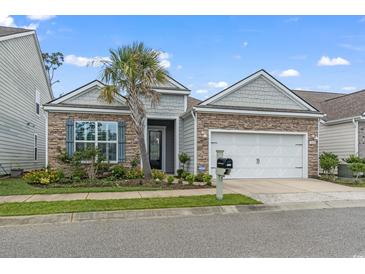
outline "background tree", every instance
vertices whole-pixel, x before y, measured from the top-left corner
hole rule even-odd
[[[144,126],[146,122],[146,112],[144,102],[150,101],[152,106],[156,105],[159,101],[159,94],[151,88],[157,86],[166,82],[168,73],[166,69],[161,65],[159,56],[161,52],[145,47],[143,43],[136,42],[131,45],[124,46],[115,50],[110,49],[110,60],[103,60],[104,68],[102,72],[102,79],[106,84],[101,93],[100,97],[109,103],[113,102],[116,96],[121,95],[126,99],[126,102],[130,110],[134,129],[138,138],[139,147],[143,166],[144,175],[145,179],[151,179],[152,176],[151,169],[147,153],[144,131]]]
[[[50,80],[51,86],[56,83],[60,81],[59,80],[55,81],[53,81],[54,75],[54,71],[58,69],[63,63],[64,61],[64,57],[63,53],[59,52],[55,52],[53,53],[42,53],[42,57],[45,65],[46,70],[48,73]]]

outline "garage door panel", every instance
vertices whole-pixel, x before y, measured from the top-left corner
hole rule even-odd
[[[217,132],[213,132],[211,136],[211,167],[216,168],[216,149],[224,150],[225,157],[233,158],[234,166],[231,175],[227,178],[297,178],[303,177],[303,135],[268,134]],[[213,176],[216,169],[212,169]]]

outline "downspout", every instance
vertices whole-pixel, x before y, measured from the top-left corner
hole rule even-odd
[[[194,168],[193,173],[196,174],[197,174],[197,115],[194,114],[194,107],[191,111],[191,114],[194,120]]]
[[[48,111],[45,111],[45,132],[46,130],[45,135],[45,168],[49,167],[48,166],[49,161],[48,160]]]
[[[359,135],[358,130],[358,121],[353,118],[352,121],[355,127],[355,155],[358,156],[358,133]]]

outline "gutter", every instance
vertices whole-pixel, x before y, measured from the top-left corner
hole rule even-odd
[[[191,110],[191,114],[194,120],[194,174],[197,174],[197,114],[194,113],[194,108]]]

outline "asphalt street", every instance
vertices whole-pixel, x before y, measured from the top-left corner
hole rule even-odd
[[[85,222],[84,223],[29,225],[0,228],[0,257],[365,257],[365,208],[300,210],[292,211],[243,213],[223,215],[128,220]]]

